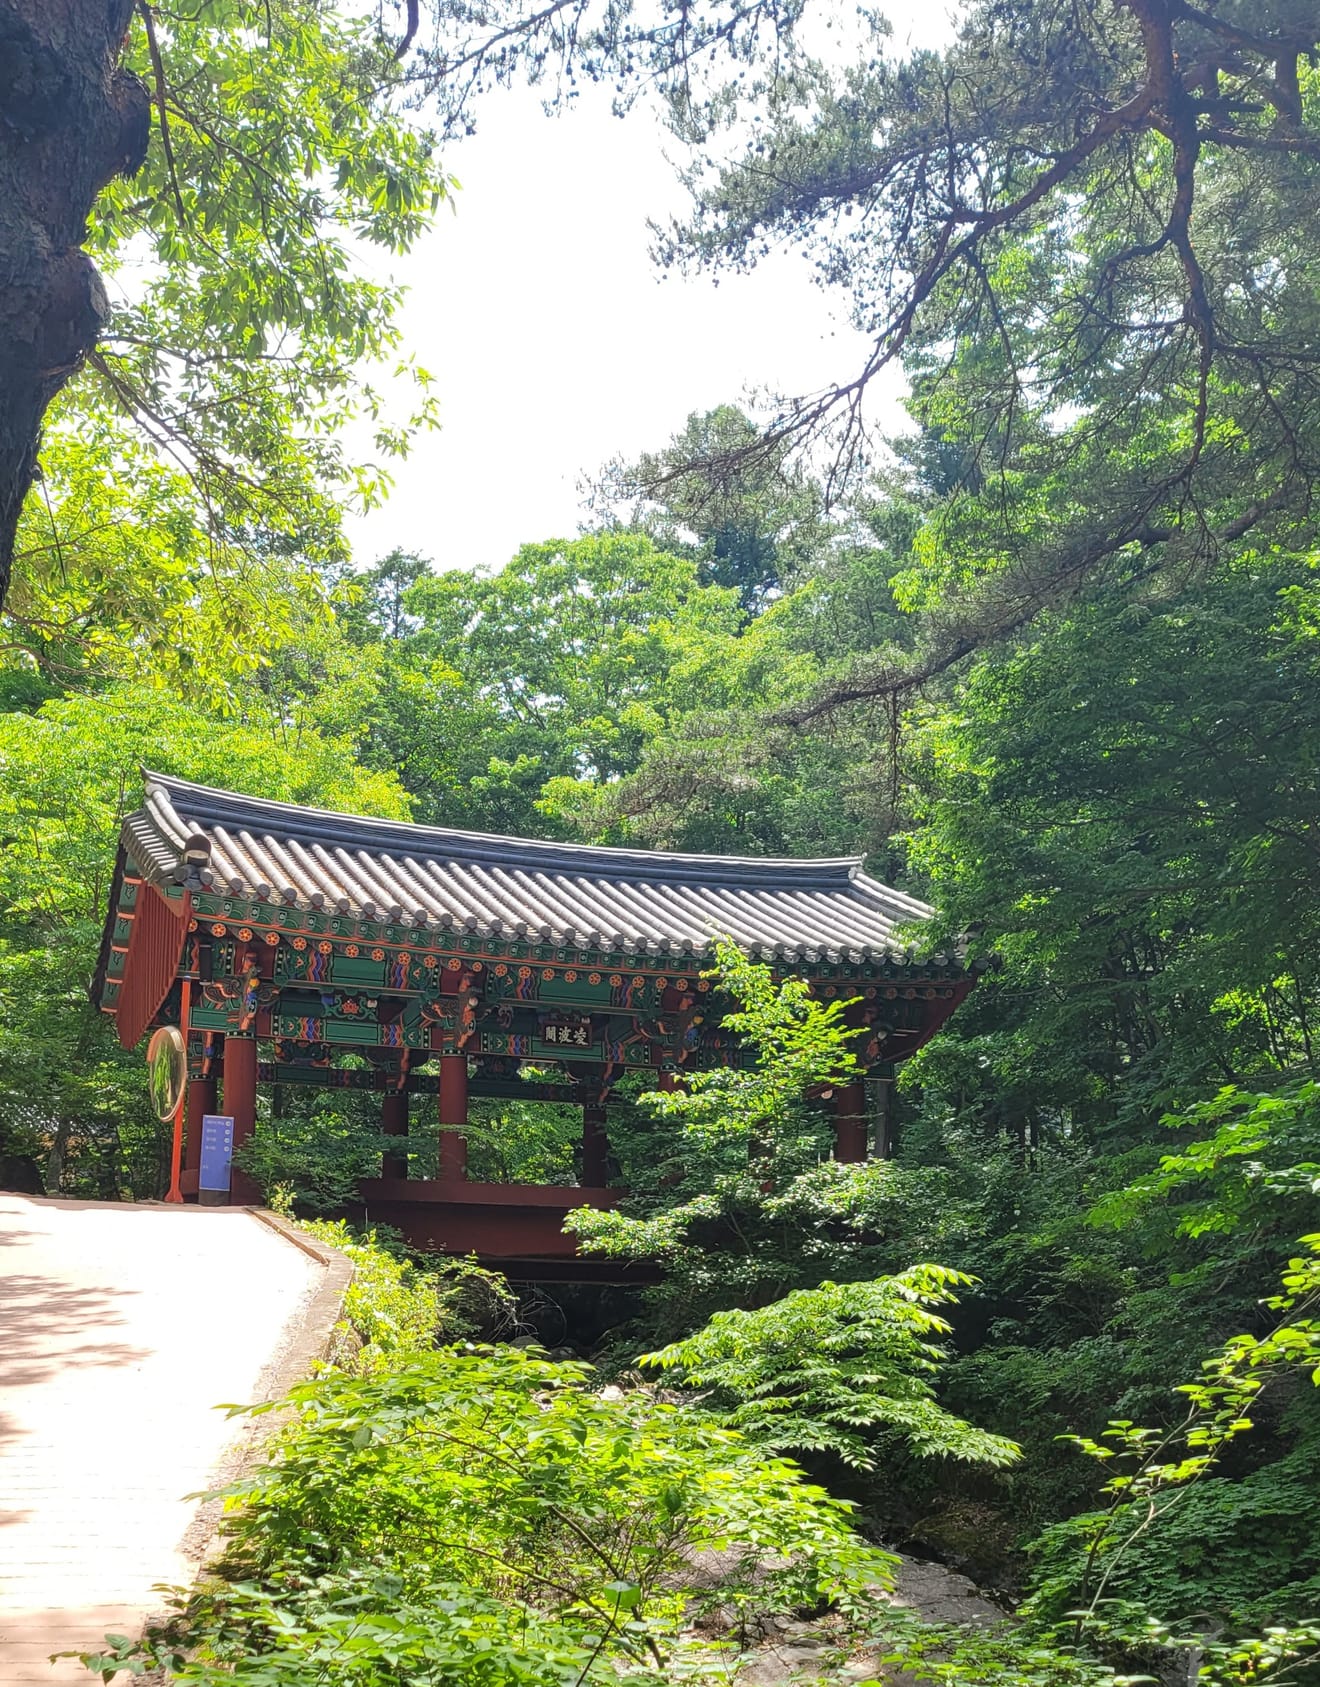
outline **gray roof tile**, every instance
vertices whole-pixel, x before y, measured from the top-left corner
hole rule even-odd
[[[125,824],[125,842],[141,868],[160,881],[181,880],[183,843],[201,833],[212,852],[204,877],[220,888],[361,914],[367,913],[450,929],[524,935],[653,953],[701,953],[716,937],[729,936],[748,950],[781,958],[828,956],[860,960],[896,951],[895,928],[930,918],[930,907],[863,874],[859,858],[801,860],[711,856],[542,842],[352,816],[253,798],[148,772],[146,802]]]

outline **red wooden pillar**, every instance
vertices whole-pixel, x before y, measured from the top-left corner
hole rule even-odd
[[[608,1178],[608,1160],[607,1111],[604,1104],[586,1104],[583,1108],[583,1129],[581,1183],[584,1188],[601,1188],[606,1186]]]
[[[381,1125],[383,1133],[390,1136],[407,1138],[409,1125],[409,1099],[406,1090],[387,1092],[383,1098],[381,1108]],[[408,1178],[408,1160],[405,1146],[402,1152],[388,1152],[384,1154],[382,1164],[382,1175],[387,1178]]]
[[[439,1175],[441,1179],[461,1180],[465,1178],[467,1161],[468,1079],[466,1053],[439,1056],[439,1120],[441,1127],[439,1143]]]
[[[854,1163],[865,1161],[868,1157],[868,1136],[866,1112],[865,1085],[861,1080],[836,1088],[834,1092],[835,1114],[835,1157],[839,1162]]]
[[[217,1113],[217,1081],[214,1076],[192,1078],[188,1084],[185,1148],[185,1169],[196,1174],[200,1164],[202,1120],[204,1115]]]
[[[224,1112],[233,1118],[233,1146],[236,1151],[254,1133],[256,1118],[257,1043],[255,1037],[230,1033],[225,1036],[223,1058],[223,1086]],[[262,1198],[260,1186],[249,1174],[236,1167],[231,1172],[230,1204],[259,1204]]]

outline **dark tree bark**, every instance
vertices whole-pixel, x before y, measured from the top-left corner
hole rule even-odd
[[[135,0],[0,0],[0,605],[7,593],[19,512],[35,477],[42,419],[49,404],[97,342],[106,312],[106,296],[95,265],[82,249],[88,217],[99,191],[117,175],[135,173],[146,155],[151,109],[147,90],[119,64]]]

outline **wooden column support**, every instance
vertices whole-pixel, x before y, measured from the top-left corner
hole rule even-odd
[[[381,1128],[385,1135],[407,1139],[409,1125],[409,1102],[406,1090],[386,1092],[381,1102]],[[408,1159],[405,1145],[401,1152],[392,1151],[384,1153],[382,1163],[382,1176],[386,1178],[408,1178]]]
[[[865,1088],[864,1082],[858,1081],[837,1087],[834,1092],[835,1124],[835,1159],[844,1163],[860,1163],[869,1157]]]
[[[881,1069],[878,1074],[873,1074],[876,1099],[876,1150],[881,1158],[893,1158],[897,1150],[897,1131],[894,1110],[894,1076],[892,1066]]]
[[[584,1104],[583,1111],[583,1126],[581,1184],[587,1188],[602,1188],[607,1185],[609,1145],[607,1131],[607,1110],[604,1104]]]
[[[467,1155],[466,1127],[468,1122],[468,1074],[466,1053],[439,1056],[439,1120],[441,1128],[439,1144],[439,1178],[462,1181],[466,1177]]]
[[[257,1042],[255,1037],[231,1033],[225,1036],[223,1055],[223,1111],[234,1119],[233,1146],[235,1151],[254,1134],[256,1119],[257,1069]],[[252,1176],[236,1167],[231,1172],[230,1204],[261,1204],[262,1189]]]

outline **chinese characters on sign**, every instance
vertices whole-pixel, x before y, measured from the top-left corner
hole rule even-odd
[[[543,1032],[543,1041],[548,1044],[576,1047],[591,1047],[590,1025],[586,1023],[552,1023],[545,1026]]]

